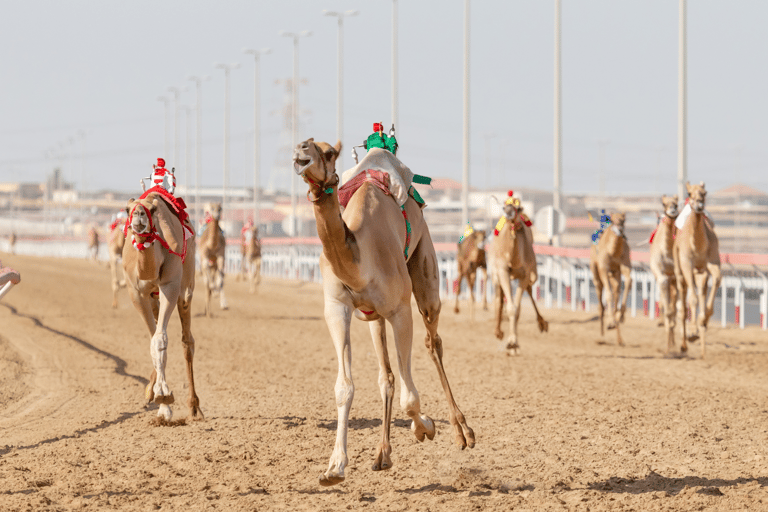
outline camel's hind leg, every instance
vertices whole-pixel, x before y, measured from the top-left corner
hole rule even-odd
[[[464,274],[460,270],[456,285],[455,300],[454,313],[458,314],[460,311],[459,304],[459,300],[461,289],[461,284],[464,278]]]
[[[454,428],[455,443],[463,449],[465,446],[474,447],[475,437],[473,430],[468,426],[465,418],[455,402],[443,365],[442,356],[443,351],[441,338],[437,332],[441,303],[439,295],[439,273],[433,245],[429,235],[427,231],[407,263],[412,282],[412,288],[415,299],[427,330],[425,344],[436,367],[448,402],[450,414],[450,421]]]
[[[605,309],[603,299],[603,282],[596,264],[591,264],[591,270],[594,284],[596,291],[601,336],[604,336],[604,315]]]
[[[192,290],[187,290],[179,298],[177,304],[182,327],[182,341],[186,366],[189,389],[189,394],[188,405],[192,419],[205,419],[200,407],[199,399],[196,394],[195,387],[193,369],[193,363],[195,348],[195,341],[191,331],[191,316]]]
[[[390,429],[392,417],[392,409],[394,393],[394,377],[389,360],[386,336],[385,321],[382,317],[377,320],[369,322],[370,329],[379,364],[379,374],[378,381],[384,408],[382,419],[382,437],[377,449],[376,457],[372,469],[376,471],[390,469],[392,465],[391,458]]]
[[[527,285],[527,290],[533,306],[535,313],[537,317],[537,322],[540,332],[548,332],[548,323],[543,317],[540,313],[537,306],[536,301],[533,296],[532,289],[532,284]]]
[[[475,316],[474,317],[475,294],[476,270],[470,272],[467,277],[469,292],[469,302],[470,318],[470,322],[474,322]]]

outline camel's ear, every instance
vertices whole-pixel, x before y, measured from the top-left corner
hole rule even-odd
[[[700,184],[700,186],[704,187],[705,186],[705,182],[703,181],[701,181]]]
[[[691,188],[690,182],[686,182],[686,188],[689,195],[691,194]]]
[[[153,209],[156,227],[160,235],[166,242],[172,251],[177,253],[181,253],[183,249],[184,235],[181,223],[165,204],[159,204],[157,198],[153,203]]]
[[[675,201],[678,202],[679,202],[679,198],[678,195],[673,195],[675,196],[672,196]]]
[[[342,147],[342,143],[339,139],[336,144],[332,147],[336,150],[337,155],[342,153],[341,152]]]
[[[665,195],[667,194],[663,194],[661,198],[661,201],[663,205],[664,203],[668,197],[668,196]]]

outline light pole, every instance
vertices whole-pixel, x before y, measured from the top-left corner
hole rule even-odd
[[[239,68],[239,63],[234,63],[228,64],[222,63],[218,63],[214,66],[219,69],[223,69],[225,74],[225,98],[224,121],[224,141],[223,164],[223,183],[222,206],[222,211],[226,210],[227,196],[227,192],[229,177],[229,112],[230,108],[229,91],[229,86],[230,70]]]
[[[242,49],[245,54],[254,55],[255,64],[254,71],[254,169],[253,184],[254,188],[253,197],[253,220],[255,225],[258,226],[260,221],[259,215],[260,201],[260,158],[261,160],[260,148],[260,56],[271,53],[271,48],[259,49],[246,49]]]
[[[560,0],[555,0],[555,22],[554,67],[554,175],[553,208],[555,211],[559,211],[561,207],[562,181],[562,152],[561,133],[562,129],[561,114],[561,4]],[[560,247],[561,241],[561,235],[555,234],[553,238],[553,244]],[[555,214],[553,214],[551,222],[553,223],[552,232],[555,232],[554,222]]]
[[[190,143],[190,135],[191,115],[194,109],[190,106],[181,105],[178,109],[185,113],[185,133],[184,156],[184,177],[185,175],[184,186],[185,194],[188,194],[190,186],[189,173],[190,161],[189,152],[191,144]]]
[[[391,78],[391,95],[392,123],[396,126],[399,135],[402,135],[401,128],[398,123],[398,35],[398,11],[397,0],[392,0],[392,38],[391,59],[392,63]]]
[[[285,31],[281,31],[279,35],[292,38],[294,43],[293,58],[292,102],[292,151],[298,143],[298,127],[299,98],[298,94],[299,90],[299,38],[311,36],[313,32],[304,30],[300,33],[293,33]],[[291,223],[289,236],[297,236],[296,201],[296,173],[291,172]]]
[[[164,112],[164,152],[163,156],[165,159],[168,155],[169,147],[169,132],[168,134],[169,125],[168,121],[169,113],[170,98],[166,96],[159,96],[156,100],[163,102],[165,107]]]
[[[168,91],[172,93],[174,97],[174,107],[173,114],[174,118],[173,139],[173,162],[172,167],[178,166],[179,162],[179,131],[178,127],[179,115],[179,96],[181,92],[180,88],[172,86],[168,86]]]
[[[688,197],[686,188],[687,176],[687,104],[686,83],[687,67],[686,36],[686,0],[679,0],[679,49],[678,100],[678,200],[682,202]]]
[[[468,199],[470,158],[470,82],[469,78],[470,68],[470,0],[465,0],[464,5],[464,72],[463,95],[463,155],[462,188],[462,220],[460,228],[461,230],[465,224],[470,223]]]
[[[337,17],[338,21],[338,34],[337,38],[338,46],[338,54],[337,58],[338,64],[337,91],[337,140],[341,141],[343,138],[343,20],[345,16],[355,16],[360,12],[356,10],[350,10],[343,12],[324,10],[323,12],[325,16]],[[336,159],[336,166],[337,170],[344,170],[343,159],[343,153]]]
[[[202,136],[201,123],[201,83],[210,79],[210,76],[206,75],[201,77],[195,76],[188,76],[187,79],[193,81],[196,87],[196,143],[195,172],[196,170],[195,189],[195,203],[194,207],[195,215],[198,215],[197,219],[199,219],[200,182],[201,180],[201,140]]]

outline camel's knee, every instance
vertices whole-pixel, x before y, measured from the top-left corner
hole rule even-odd
[[[354,383],[349,379],[345,377],[338,380],[335,387],[335,395],[337,407],[347,406],[352,402],[354,395]]]

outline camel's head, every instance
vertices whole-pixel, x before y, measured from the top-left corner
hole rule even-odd
[[[618,235],[624,237],[625,235],[625,227],[626,215],[623,211],[619,213],[612,213],[610,216],[612,228],[616,233]]]
[[[208,203],[206,206],[206,210],[210,215],[213,220],[220,221],[222,213],[222,207],[221,203]]]
[[[703,181],[698,185],[692,185],[688,182],[686,185],[689,196],[689,203],[693,211],[697,213],[702,213],[705,207],[706,193],[704,182]]]
[[[337,158],[340,153],[342,145],[339,140],[334,147],[325,142],[316,142],[311,138],[296,145],[293,155],[294,169],[296,173],[302,176],[307,183],[323,186],[330,181],[335,173],[335,163]]]
[[[677,196],[670,196],[662,195],[661,201],[664,208],[664,213],[669,217],[673,219],[677,217],[679,213],[678,204],[678,200]]]
[[[156,211],[156,205],[152,202],[144,200],[136,200],[132,198],[128,202],[126,209],[130,223],[128,227],[136,234],[148,234],[151,230],[153,224],[151,220],[151,215]]]

